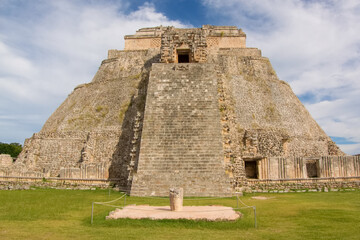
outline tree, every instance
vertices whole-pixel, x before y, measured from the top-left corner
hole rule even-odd
[[[20,153],[22,151],[22,147],[21,144],[17,143],[11,143],[9,144],[0,142],[0,154],[8,154],[12,156],[10,157],[17,157]]]

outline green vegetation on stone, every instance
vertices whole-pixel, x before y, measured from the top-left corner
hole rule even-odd
[[[131,104],[131,102],[127,102],[123,104],[120,109],[119,114],[119,122],[122,123],[124,119],[125,115],[125,114],[130,106]]]
[[[98,114],[100,114],[100,117],[103,118],[108,114],[109,110],[110,109],[106,106],[98,105],[97,107],[96,105],[95,112]]]
[[[12,156],[10,157],[17,157],[20,153],[22,151],[22,147],[21,144],[17,143],[11,143],[9,144],[0,142],[0,154],[8,154]]]
[[[141,75],[141,71],[140,73],[133,75],[129,76],[130,79],[140,79]]]
[[[99,105],[95,108],[96,113],[97,112],[101,112],[103,110],[103,106]]]
[[[91,203],[112,200],[118,198],[121,194],[113,191],[109,197],[107,190],[71,190],[37,189],[24,191],[0,191],[0,233],[1,239],[138,239],[278,239],[360,239],[360,230],[358,224],[360,220],[360,191],[345,192],[262,194],[248,194],[240,199],[248,205],[255,205],[257,210],[258,229],[253,228],[253,209],[246,209],[240,210],[244,215],[242,219],[234,222],[215,222],[180,220],[164,220],[160,221],[123,219],[115,220],[105,220],[105,216],[115,208],[95,205],[94,216],[94,224],[90,225]],[[215,205],[236,206],[235,198],[221,199],[184,201],[185,205]],[[127,197],[127,204],[169,205],[168,199],[157,199],[133,197]],[[267,200],[258,200],[250,198],[259,195],[267,197]],[[116,204],[121,205],[122,201]]]
[[[221,111],[219,112],[224,112],[226,109],[226,105],[221,105],[219,109]]]
[[[265,119],[268,121],[275,121],[280,119],[280,114],[278,110],[277,108],[276,110],[276,105],[272,102],[266,107],[265,114]]]

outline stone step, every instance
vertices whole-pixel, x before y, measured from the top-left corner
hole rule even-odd
[[[186,194],[205,196],[230,194],[230,183],[226,174],[223,161],[222,126],[220,122],[220,117],[217,93],[217,76],[212,64],[187,64],[188,70],[179,70],[177,64],[153,64],[148,85],[147,98],[144,116],[143,128],[137,172],[132,183],[131,194],[135,195],[168,194],[168,187],[179,185],[183,186]]]

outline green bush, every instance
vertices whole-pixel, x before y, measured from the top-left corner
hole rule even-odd
[[[22,147],[21,144],[17,143],[11,143],[9,144],[0,142],[0,154],[8,154],[12,156],[10,157],[17,157],[20,153],[22,151]]]

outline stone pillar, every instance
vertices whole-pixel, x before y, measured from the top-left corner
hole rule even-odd
[[[170,200],[170,207],[171,211],[181,211],[183,206],[183,188],[170,188],[170,192],[169,196]]]

